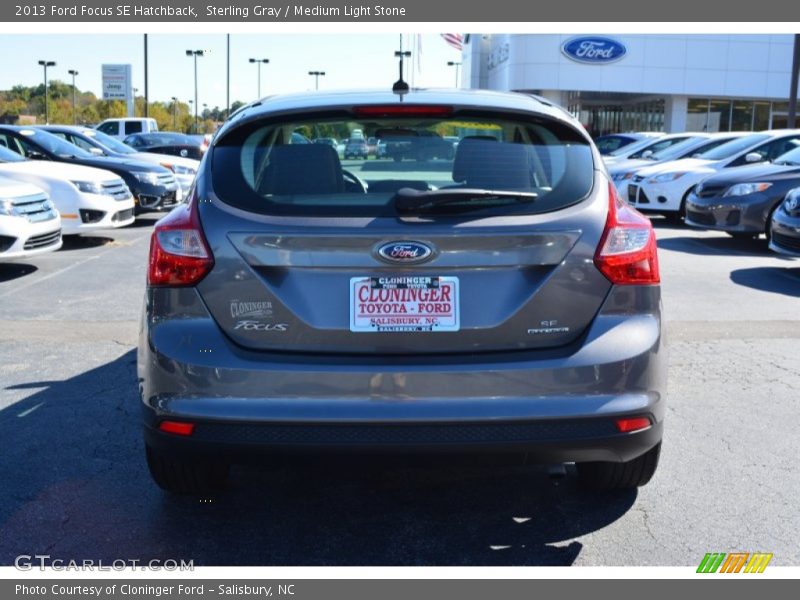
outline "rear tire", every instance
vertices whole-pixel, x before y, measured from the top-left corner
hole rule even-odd
[[[596,462],[578,463],[576,467],[581,478],[582,484],[591,489],[598,490],[627,489],[644,486],[651,480],[658,466],[661,446],[661,441],[656,446],[644,454],[630,461],[621,463],[609,462]]]
[[[171,493],[183,495],[201,495],[221,491],[225,488],[230,468],[228,464],[220,461],[212,460],[195,460],[176,457],[146,445],[146,455],[148,467],[152,478],[159,487]]]

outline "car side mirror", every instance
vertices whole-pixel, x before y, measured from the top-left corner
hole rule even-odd
[[[760,153],[756,152],[752,152],[745,155],[745,162],[750,163],[754,163],[763,162],[765,159]]]

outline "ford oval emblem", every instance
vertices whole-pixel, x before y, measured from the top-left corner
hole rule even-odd
[[[562,46],[562,51],[569,59],[579,62],[593,64],[614,62],[623,58],[627,51],[624,45],[610,38],[597,36],[582,36],[569,39]]]
[[[433,253],[433,249],[429,246],[420,242],[408,241],[394,241],[380,245],[377,250],[377,254],[384,260],[395,263],[420,263],[430,258]]]

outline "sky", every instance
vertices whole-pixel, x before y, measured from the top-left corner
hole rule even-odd
[[[257,66],[248,62],[248,58],[268,58],[270,63],[261,65],[261,95],[312,90],[315,80],[307,71],[324,71],[327,75],[320,78],[319,89],[334,89],[366,87],[389,87],[398,77],[398,63],[393,54],[399,47],[399,33],[366,34],[231,34],[231,100],[251,101],[257,98]],[[101,95],[101,64],[131,64],[133,82],[139,96],[144,94],[144,65],[143,34],[128,35],[74,34],[1,34],[0,39],[0,91],[18,84],[29,86],[43,83],[43,71],[37,60],[55,60],[57,66],[48,68],[48,78],[72,83],[68,70],[78,70],[76,85],[78,89]],[[173,95],[186,102],[194,97],[193,59],[185,55],[186,49],[211,51],[198,59],[198,104],[224,108],[226,104],[226,35],[149,34],[149,97],[151,101],[169,101]],[[445,43],[439,34],[420,34],[421,53],[409,34],[404,34],[404,49],[411,49],[419,63],[405,79],[420,87],[451,87],[455,85],[455,68],[446,65],[447,61],[460,61],[460,53]]]

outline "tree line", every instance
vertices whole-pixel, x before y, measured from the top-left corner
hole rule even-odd
[[[91,92],[75,89],[75,108],[73,114],[73,85],[52,79],[48,84],[48,101],[49,123],[54,124],[76,124],[92,126],[108,118],[128,117],[125,101],[99,99]],[[44,83],[36,86],[17,85],[8,90],[0,90],[0,122],[26,124],[45,123],[45,102]],[[156,119],[160,130],[194,133],[194,108],[189,103],[180,101],[174,102],[149,102],[148,116]],[[197,133],[213,133],[219,123],[227,119],[227,111],[216,106],[212,108],[204,106],[198,113]],[[143,96],[135,96],[135,113],[139,118],[145,115],[145,101]],[[231,112],[243,106],[243,102],[237,101],[231,104]]]

